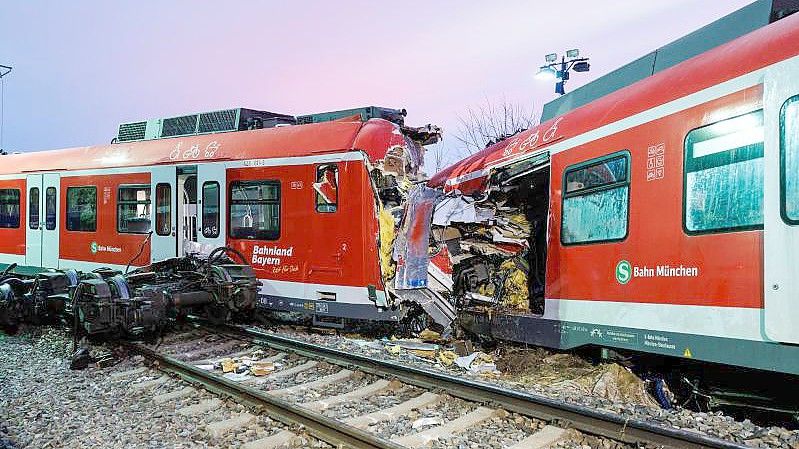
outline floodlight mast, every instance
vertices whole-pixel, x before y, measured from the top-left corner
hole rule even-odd
[[[562,56],[560,62],[557,61],[557,53],[550,53],[545,56],[545,65],[541,66],[536,76],[537,79],[547,80],[553,78],[557,80],[555,87],[555,92],[560,95],[565,95],[565,84],[569,77],[569,71],[573,69],[577,72],[586,72],[590,70],[589,58],[579,58],[579,49],[572,49],[565,52],[565,56]]]

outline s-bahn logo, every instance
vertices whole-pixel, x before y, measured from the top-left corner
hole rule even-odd
[[[99,252],[122,253],[122,248],[118,247],[103,245],[99,245],[96,241],[90,242],[90,250],[92,254],[96,254]]]
[[[615,274],[617,282],[623,285],[628,283],[632,276],[632,267],[630,263],[626,260],[622,260],[616,265]]]
[[[698,277],[700,273],[699,267],[695,266],[679,264],[679,265],[664,264],[652,266],[642,265],[644,266],[634,266],[629,262],[625,260],[620,260],[616,266],[615,271],[615,275],[617,282],[623,285],[629,283],[632,278],[655,278],[688,277]]]

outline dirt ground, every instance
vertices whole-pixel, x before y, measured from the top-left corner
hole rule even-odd
[[[646,390],[646,383],[626,368],[616,363],[606,363],[594,364],[577,355],[565,353],[556,353],[540,348],[532,348],[500,347],[495,354],[497,367],[506,379],[528,385],[541,385],[573,394],[589,394],[617,401],[652,406],[658,405]]]

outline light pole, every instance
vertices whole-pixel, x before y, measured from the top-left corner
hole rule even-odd
[[[556,53],[552,53],[545,56],[545,65],[541,66],[536,76],[537,79],[546,80],[556,79],[555,92],[560,95],[565,95],[565,84],[569,77],[569,71],[573,69],[576,72],[586,72],[590,70],[589,58],[580,58],[578,49],[567,50],[565,57],[563,55],[559,63],[558,58]]]
[[[7,75],[11,72],[12,68],[11,66],[0,65],[0,155],[5,154],[3,147],[3,134],[4,112],[4,82],[3,77]]]

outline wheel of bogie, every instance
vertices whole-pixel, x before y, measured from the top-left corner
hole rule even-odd
[[[226,307],[222,305],[214,304],[209,304],[204,307],[204,313],[206,318],[213,324],[218,325],[225,324],[230,319],[231,315],[231,311]]]

